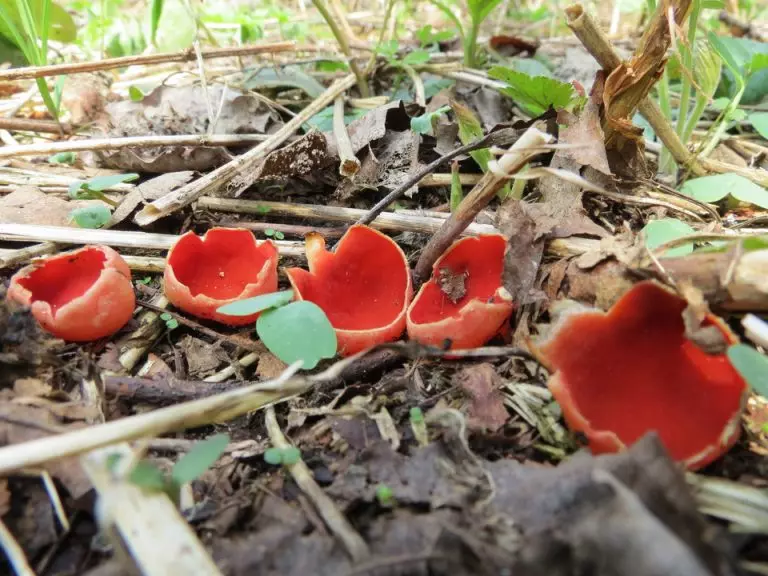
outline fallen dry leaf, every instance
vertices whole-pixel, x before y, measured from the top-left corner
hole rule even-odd
[[[533,291],[544,251],[544,235],[539,231],[537,223],[530,214],[531,205],[521,200],[510,199],[501,206],[497,213],[497,227],[508,239],[504,257],[503,284],[517,306],[522,306],[540,299],[540,295],[534,294]]]
[[[499,389],[502,382],[492,365],[487,363],[483,363],[467,367],[455,375],[455,380],[463,391],[469,396],[470,402],[467,411],[468,415],[467,424],[470,430],[487,430],[495,432],[502,428],[509,418],[509,414],[504,405],[503,396]]]
[[[0,223],[31,224],[57,226],[71,226],[69,215],[72,210],[91,205],[103,204],[102,202],[94,200],[83,201],[79,200],[66,200],[43,192],[36,188],[28,186],[21,186],[8,195],[0,197]]]

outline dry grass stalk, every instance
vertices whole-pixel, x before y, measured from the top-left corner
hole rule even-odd
[[[357,562],[366,559],[370,554],[367,544],[330,499],[315,481],[312,472],[303,460],[299,459],[296,463],[288,465],[286,467],[299,487],[310,500],[329,529],[344,546],[352,559]],[[274,408],[270,406],[265,411],[265,423],[272,445],[277,448],[282,449],[291,447],[281,430],[277,421]]]
[[[126,443],[84,455],[80,461],[99,496],[97,508],[100,527],[105,531],[116,551],[116,555],[126,569],[148,576],[158,576],[170,574],[183,574],[193,576],[215,576],[221,573],[187,521],[182,516],[174,504],[164,492],[144,490],[124,478],[128,471],[122,463],[131,464],[134,459],[133,451]],[[116,468],[123,468],[116,474],[110,465],[110,460],[116,457],[120,458]]]
[[[122,68],[135,65],[140,65],[144,66],[161,63],[194,61],[197,57],[193,48],[176,52],[112,58],[89,62],[7,69],[0,72],[0,82],[39,78],[43,77],[75,74]],[[296,43],[292,41],[285,41],[258,45],[209,49],[201,52],[202,58],[208,59],[261,54],[270,54],[287,51],[292,51],[296,49]]]
[[[344,95],[339,95],[334,102],[333,131],[340,161],[339,171],[341,175],[346,178],[353,178],[360,169],[361,163],[355,155],[344,120]]]

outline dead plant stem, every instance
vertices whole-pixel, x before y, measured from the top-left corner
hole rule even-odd
[[[197,58],[195,52],[192,48],[176,52],[130,56],[106,59],[98,61],[20,68],[0,71],[0,82],[84,73],[121,68],[137,65],[150,65],[169,62],[182,62],[193,61]],[[268,54],[294,50],[298,47],[293,40],[273,43],[235,47],[218,48],[201,51],[201,58],[209,59],[268,53]]]
[[[340,175],[346,178],[353,178],[360,168],[361,164],[355,155],[345,123],[344,112],[344,105],[345,103],[343,94],[337,97],[334,103],[333,132],[338,152],[340,162],[339,169]]]
[[[285,465],[296,483],[313,504],[329,529],[344,546],[352,559],[356,562],[369,558],[370,552],[366,543],[359,534],[315,481],[312,472],[303,460],[299,459],[295,464]],[[292,446],[284,436],[278,424],[274,407],[268,406],[265,412],[265,423],[272,445],[277,448],[284,449]]]

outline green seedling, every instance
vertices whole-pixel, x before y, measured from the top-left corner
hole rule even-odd
[[[121,174],[95,177],[86,181],[76,181],[69,185],[68,194],[70,198],[80,200],[89,200],[94,199],[103,201],[113,207],[117,207],[119,203],[112,200],[105,195],[103,191],[116,185],[138,179],[140,175],[133,173]]]
[[[301,458],[301,452],[298,448],[291,446],[283,448],[272,447],[266,450],[263,457],[266,463],[276,466],[290,466],[297,463]]]
[[[283,240],[285,237],[283,232],[279,231],[275,231],[275,230],[271,228],[268,228],[264,230],[264,232],[265,236],[269,237],[273,237],[277,240]]]
[[[557,110],[564,109],[569,110],[584,103],[584,98],[578,96],[572,85],[546,76],[531,76],[527,74],[507,67],[495,66],[488,71],[489,76],[505,83],[506,87],[500,91],[516,102],[525,112],[534,117],[540,116],[551,107]]]
[[[464,65],[473,68],[478,66],[480,62],[477,45],[477,39],[480,28],[483,22],[501,2],[501,0],[466,0],[466,5],[469,18],[469,22],[462,24],[461,20],[457,17],[449,6],[441,0],[430,0],[430,2],[443,12],[456,26],[462,41],[464,56]]]
[[[425,446],[429,444],[428,434],[426,424],[422,410],[417,406],[410,408],[409,418],[412,431],[416,440],[420,446]]]
[[[293,290],[286,290],[245,299],[227,304],[218,308],[216,312],[234,316],[249,316],[253,314],[260,313],[256,323],[256,331],[267,349],[288,365],[298,361],[302,363],[301,369],[310,370],[317,366],[321,359],[335,356],[338,344],[335,330],[321,308],[310,301],[293,301]]]
[[[170,313],[166,312],[160,314],[159,318],[165,322],[166,326],[169,331],[178,328],[179,324],[178,320],[173,317]]]
[[[179,504],[181,487],[198,478],[215,463],[225,450],[230,441],[228,433],[217,434],[195,444],[188,453],[181,457],[174,465],[168,475],[147,460],[140,460],[129,473],[128,480],[132,483],[146,490],[166,493],[174,503]]]
[[[386,508],[393,508],[396,504],[393,491],[390,487],[384,484],[381,484],[377,487],[375,495],[378,503],[381,507]]]
[[[75,164],[78,155],[74,152],[60,152],[49,157],[48,162],[52,164],[58,164],[71,165]]]

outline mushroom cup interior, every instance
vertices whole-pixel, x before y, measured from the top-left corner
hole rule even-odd
[[[74,254],[64,255],[47,259],[43,264],[36,268],[28,275],[18,279],[18,283],[31,293],[31,303],[39,301],[48,303],[54,318],[59,309],[76,299],[84,295],[99,278],[105,266],[106,256],[102,251],[96,248],[86,248]]]
[[[593,431],[611,431],[626,445],[630,445],[650,430],[656,430],[675,459],[682,460],[700,452],[708,446],[718,444],[726,427],[739,412],[745,384],[724,355],[708,355],[687,338],[681,314],[686,305],[682,299],[650,283],[636,286],[618,302],[608,314],[586,313],[566,319],[554,339],[541,348],[559,374],[560,385],[566,387],[573,400],[573,409],[584,417]],[[728,340],[732,339],[718,326]]]
[[[350,228],[339,244],[335,253],[322,251],[312,257],[311,272],[299,269],[292,270],[292,278],[303,299],[313,302],[323,309],[335,329],[344,330],[362,330],[379,328],[390,324],[403,312],[410,273],[402,253],[393,242],[378,232],[362,227]]]
[[[488,236],[462,239],[453,245],[437,262],[431,279],[424,285],[410,312],[411,321],[417,324],[426,324],[439,321],[448,317],[459,317],[464,306],[473,300],[479,300],[486,303],[496,302],[495,293],[501,287],[506,241],[502,236]],[[449,298],[438,282],[441,269],[449,282],[462,284],[466,291],[463,297],[454,300]]]
[[[192,296],[203,295],[214,299],[225,300],[239,296],[247,285],[257,283],[264,264],[272,256],[274,249],[266,243],[257,244],[250,230],[210,230],[204,239],[196,235],[188,235],[179,240],[171,252],[168,263],[178,281],[189,289]]]

